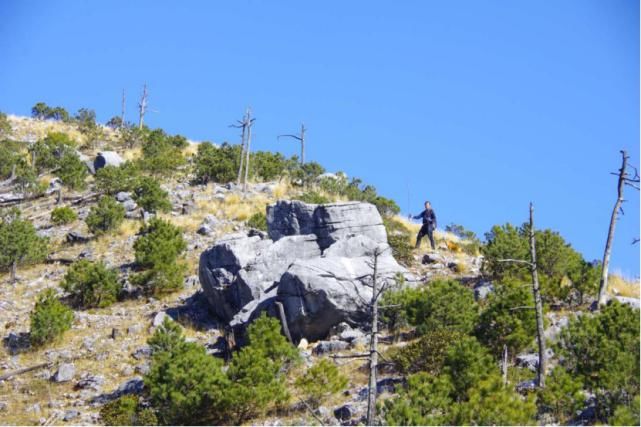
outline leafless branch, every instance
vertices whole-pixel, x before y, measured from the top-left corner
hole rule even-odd
[[[533,264],[529,261],[516,259],[500,259],[496,261],[498,262],[515,263],[525,264],[530,266]]]
[[[512,308],[511,307],[510,311],[515,311],[525,309],[535,309],[535,307],[533,306],[520,306]]]

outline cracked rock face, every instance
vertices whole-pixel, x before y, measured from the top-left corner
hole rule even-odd
[[[241,330],[263,311],[276,315],[275,302],[282,303],[292,338],[317,340],[326,337],[330,329],[343,321],[355,327],[367,323],[367,303],[371,298],[372,255],[375,249],[384,251],[378,260],[378,280],[393,280],[397,274],[407,274],[406,270],[396,262],[391,254],[382,220],[375,206],[360,202],[354,202],[319,205],[308,204],[298,201],[281,201],[267,208],[268,236],[234,234],[220,240],[212,247],[201,254],[199,272],[201,285],[214,313],[236,330]]]

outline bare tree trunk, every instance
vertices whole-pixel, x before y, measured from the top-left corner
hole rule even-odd
[[[503,353],[501,369],[502,373],[503,381],[503,385],[506,386],[508,381],[508,350],[507,345],[503,345]]]
[[[121,120],[120,127],[121,129],[124,128],[125,124],[125,116],[126,100],[125,89],[122,90],[121,110]]]
[[[141,100],[139,104],[139,129],[142,130],[144,122],[144,118],[147,108],[147,101],[148,95],[146,83],[145,83],[143,87],[143,93],[141,97]]]
[[[247,189],[248,177],[250,162],[251,128],[252,127],[251,112],[252,111],[248,110],[247,115],[247,129],[246,150],[245,173],[244,180],[243,193],[246,193]]]
[[[300,138],[301,146],[301,165],[305,165],[305,133],[306,129],[304,125],[305,124],[301,124],[301,134]]]
[[[545,386],[546,360],[546,354],[543,317],[543,310],[538,277],[536,251],[535,233],[534,224],[534,208],[532,203],[530,203],[530,248],[531,262],[530,266],[533,284],[533,294],[535,305],[538,349],[539,359],[537,374],[537,385],[542,388]]]
[[[282,302],[278,301],[275,304],[277,308],[282,327],[283,327],[283,331],[289,342],[293,344],[294,343],[291,336],[288,326],[284,309]]]
[[[244,162],[245,148],[245,141],[247,122],[247,111],[243,117],[242,126],[241,124],[242,129],[241,138],[241,146],[240,161],[237,179],[237,185],[240,186],[241,181]]]
[[[371,330],[370,341],[369,364],[368,408],[367,409],[367,425],[374,425],[376,414],[377,382],[377,362],[378,358],[377,345],[378,323],[378,301],[377,266],[379,253],[375,251],[373,269],[372,284],[371,315]]]
[[[11,269],[10,280],[13,284],[14,283],[17,281],[17,260],[14,259],[11,265]]]
[[[617,218],[623,202],[623,193],[625,182],[628,156],[626,151],[622,149],[622,165],[619,171],[617,189],[617,197],[611,217],[602,265],[602,271],[599,288],[598,301],[598,307],[605,305],[607,296],[608,274],[609,264],[611,253],[611,246],[613,241]]]

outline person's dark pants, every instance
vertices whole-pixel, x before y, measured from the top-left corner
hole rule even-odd
[[[425,235],[427,235],[431,245],[431,247],[434,251],[435,248],[435,244],[433,236],[433,226],[432,226],[428,224],[424,224],[421,228],[417,236],[415,248],[419,248],[420,247],[420,243],[422,239]]]

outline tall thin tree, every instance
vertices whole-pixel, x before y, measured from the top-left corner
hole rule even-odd
[[[237,185],[240,186],[242,175],[244,163],[245,149],[245,143],[247,124],[247,119],[248,109],[242,119],[237,121],[238,124],[230,125],[230,127],[238,128],[242,129],[241,134],[241,148],[240,155],[238,172],[237,177]]]
[[[533,203],[530,203],[529,223],[530,227],[529,233],[530,259],[530,267],[532,279],[532,288],[535,306],[537,335],[537,341],[539,360],[537,371],[537,385],[542,389],[545,385],[545,378],[547,361],[545,337],[544,333],[543,312],[542,301],[538,276],[538,269],[536,251],[536,243],[534,223],[534,208]]]
[[[138,105],[139,107],[139,129],[141,129],[142,130],[144,122],[144,117],[147,111],[148,105],[148,94],[146,82],[143,87],[143,93],[142,93],[140,101]]]
[[[622,206],[624,199],[624,187],[627,185],[639,190],[639,178],[638,171],[634,168],[634,176],[630,178],[628,170],[628,163],[629,157],[625,150],[621,150],[622,160],[621,167],[618,172],[613,174],[618,175],[617,188],[617,196],[611,216],[602,263],[602,271],[599,285],[598,304],[597,309],[602,306],[607,302],[607,293],[609,265],[616,224],[619,212],[623,213]]]
[[[250,163],[251,141],[252,127],[255,119],[251,119],[251,109],[248,109],[247,114],[247,128],[246,149],[245,172],[243,189],[243,193],[246,193],[247,189],[249,171]]]
[[[304,124],[301,124],[301,130],[299,135],[293,134],[288,134],[278,135],[277,139],[280,139],[282,137],[289,137],[298,140],[300,143],[301,147],[300,162],[302,166],[305,162],[305,133],[307,129],[306,129]]]
[[[124,128],[125,124],[125,116],[126,100],[126,96],[125,89],[122,90],[121,109],[121,116],[120,129]]]

